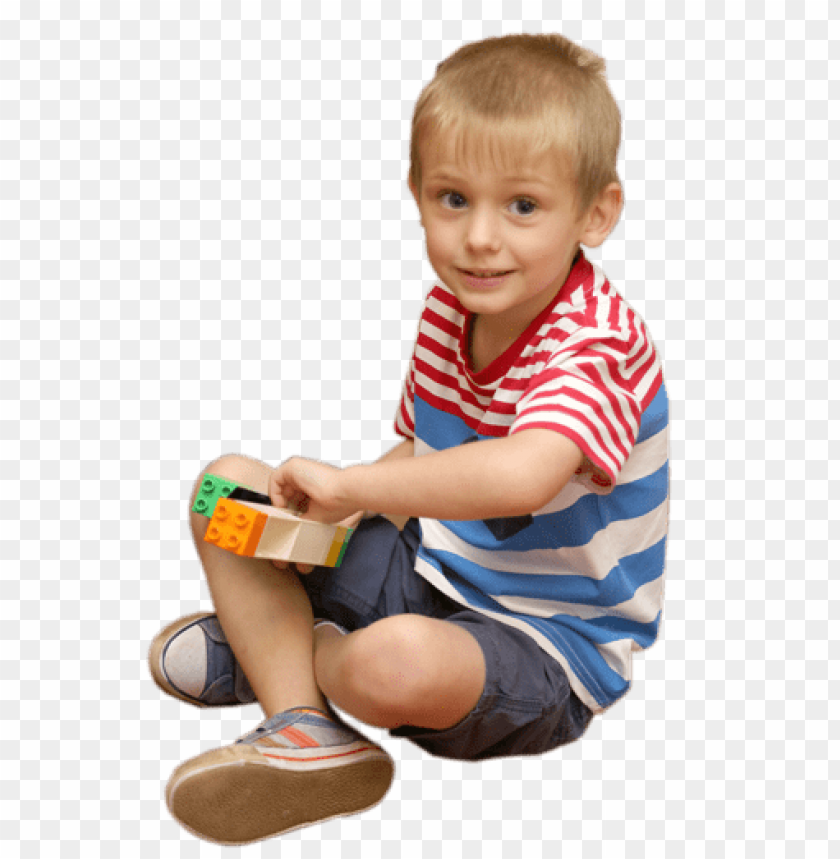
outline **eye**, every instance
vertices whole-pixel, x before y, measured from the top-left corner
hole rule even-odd
[[[537,203],[529,198],[517,198],[511,205],[510,207],[516,214],[525,216],[530,215],[537,209]]]
[[[442,201],[445,207],[453,209],[460,209],[466,204],[466,200],[462,195],[457,192],[451,191],[443,191],[438,194],[438,199]]]

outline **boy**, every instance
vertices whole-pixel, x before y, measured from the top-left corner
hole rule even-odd
[[[395,425],[403,441],[376,463],[340,469],[295,457],[275,469],[239,456],[222,457],[206,470],[267,493],[278,506],[295,506],[317,521],[359,523],[340,568],[300,569],[232,555],[201,540],[208,519],[190,514],[216,612],[178,620],[156,637],[150,655],[153,676],[164,691],[202,707],[258,700],[268,719],[234,745],[200,755],[174,771],[166,797],[174,817],[203,838],[239,844],[373,806],[392,782],[393,762],[384,750],[341,722],[330,702],[364,722],[409,739],[433,754],[467,760],[545,752],[581,737],[592,717],[622,696],[629,687],[632,652],[654,643],[660,620],[668,506],[668,407],[658,358],[642,321],[579,249],[599,246],[613,230],[623,205],[616,168],[621,116],[605,81],[603,60],[556,35],[499,37],[465,46],[442,64],[419,100],[413,117],[409,185],[421,214],[430,262],[441,280],[427,298]],[[381,516],[361,520],[364,509],[410,518],[402,531]]]

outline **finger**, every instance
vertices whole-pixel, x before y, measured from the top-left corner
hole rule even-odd
[[[314,565],[298,563],[294,565],[297,572],[304,575],[310,574],[314,569]]]
[[[289,567],[289,563],[281,560],[271,559],[271,563],[279,570],[287,570]]]
[[[274,506],[283,507],[284,505],[284,497],[282,491],[282,482],[276,472],[273,472],[269,481],[269,486],[268,493]]]

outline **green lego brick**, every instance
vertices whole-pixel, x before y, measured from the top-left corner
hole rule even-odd
[[[201,515],[212,518],[218,499],[224,497],[228,497],[232,491],[238,487],[237,483],[206,473],[196,497],[192,510]]]

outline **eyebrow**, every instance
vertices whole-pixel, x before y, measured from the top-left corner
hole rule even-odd
[[[507,183],[533,184],[548,185],[549,183],[537,174],[522,174],[524,175],[506,176],[501,180]],[[465,177],[443,172],[439,173],[432,173],[428,178],[428,182],[447,182],[455,184],[465,181]]]

